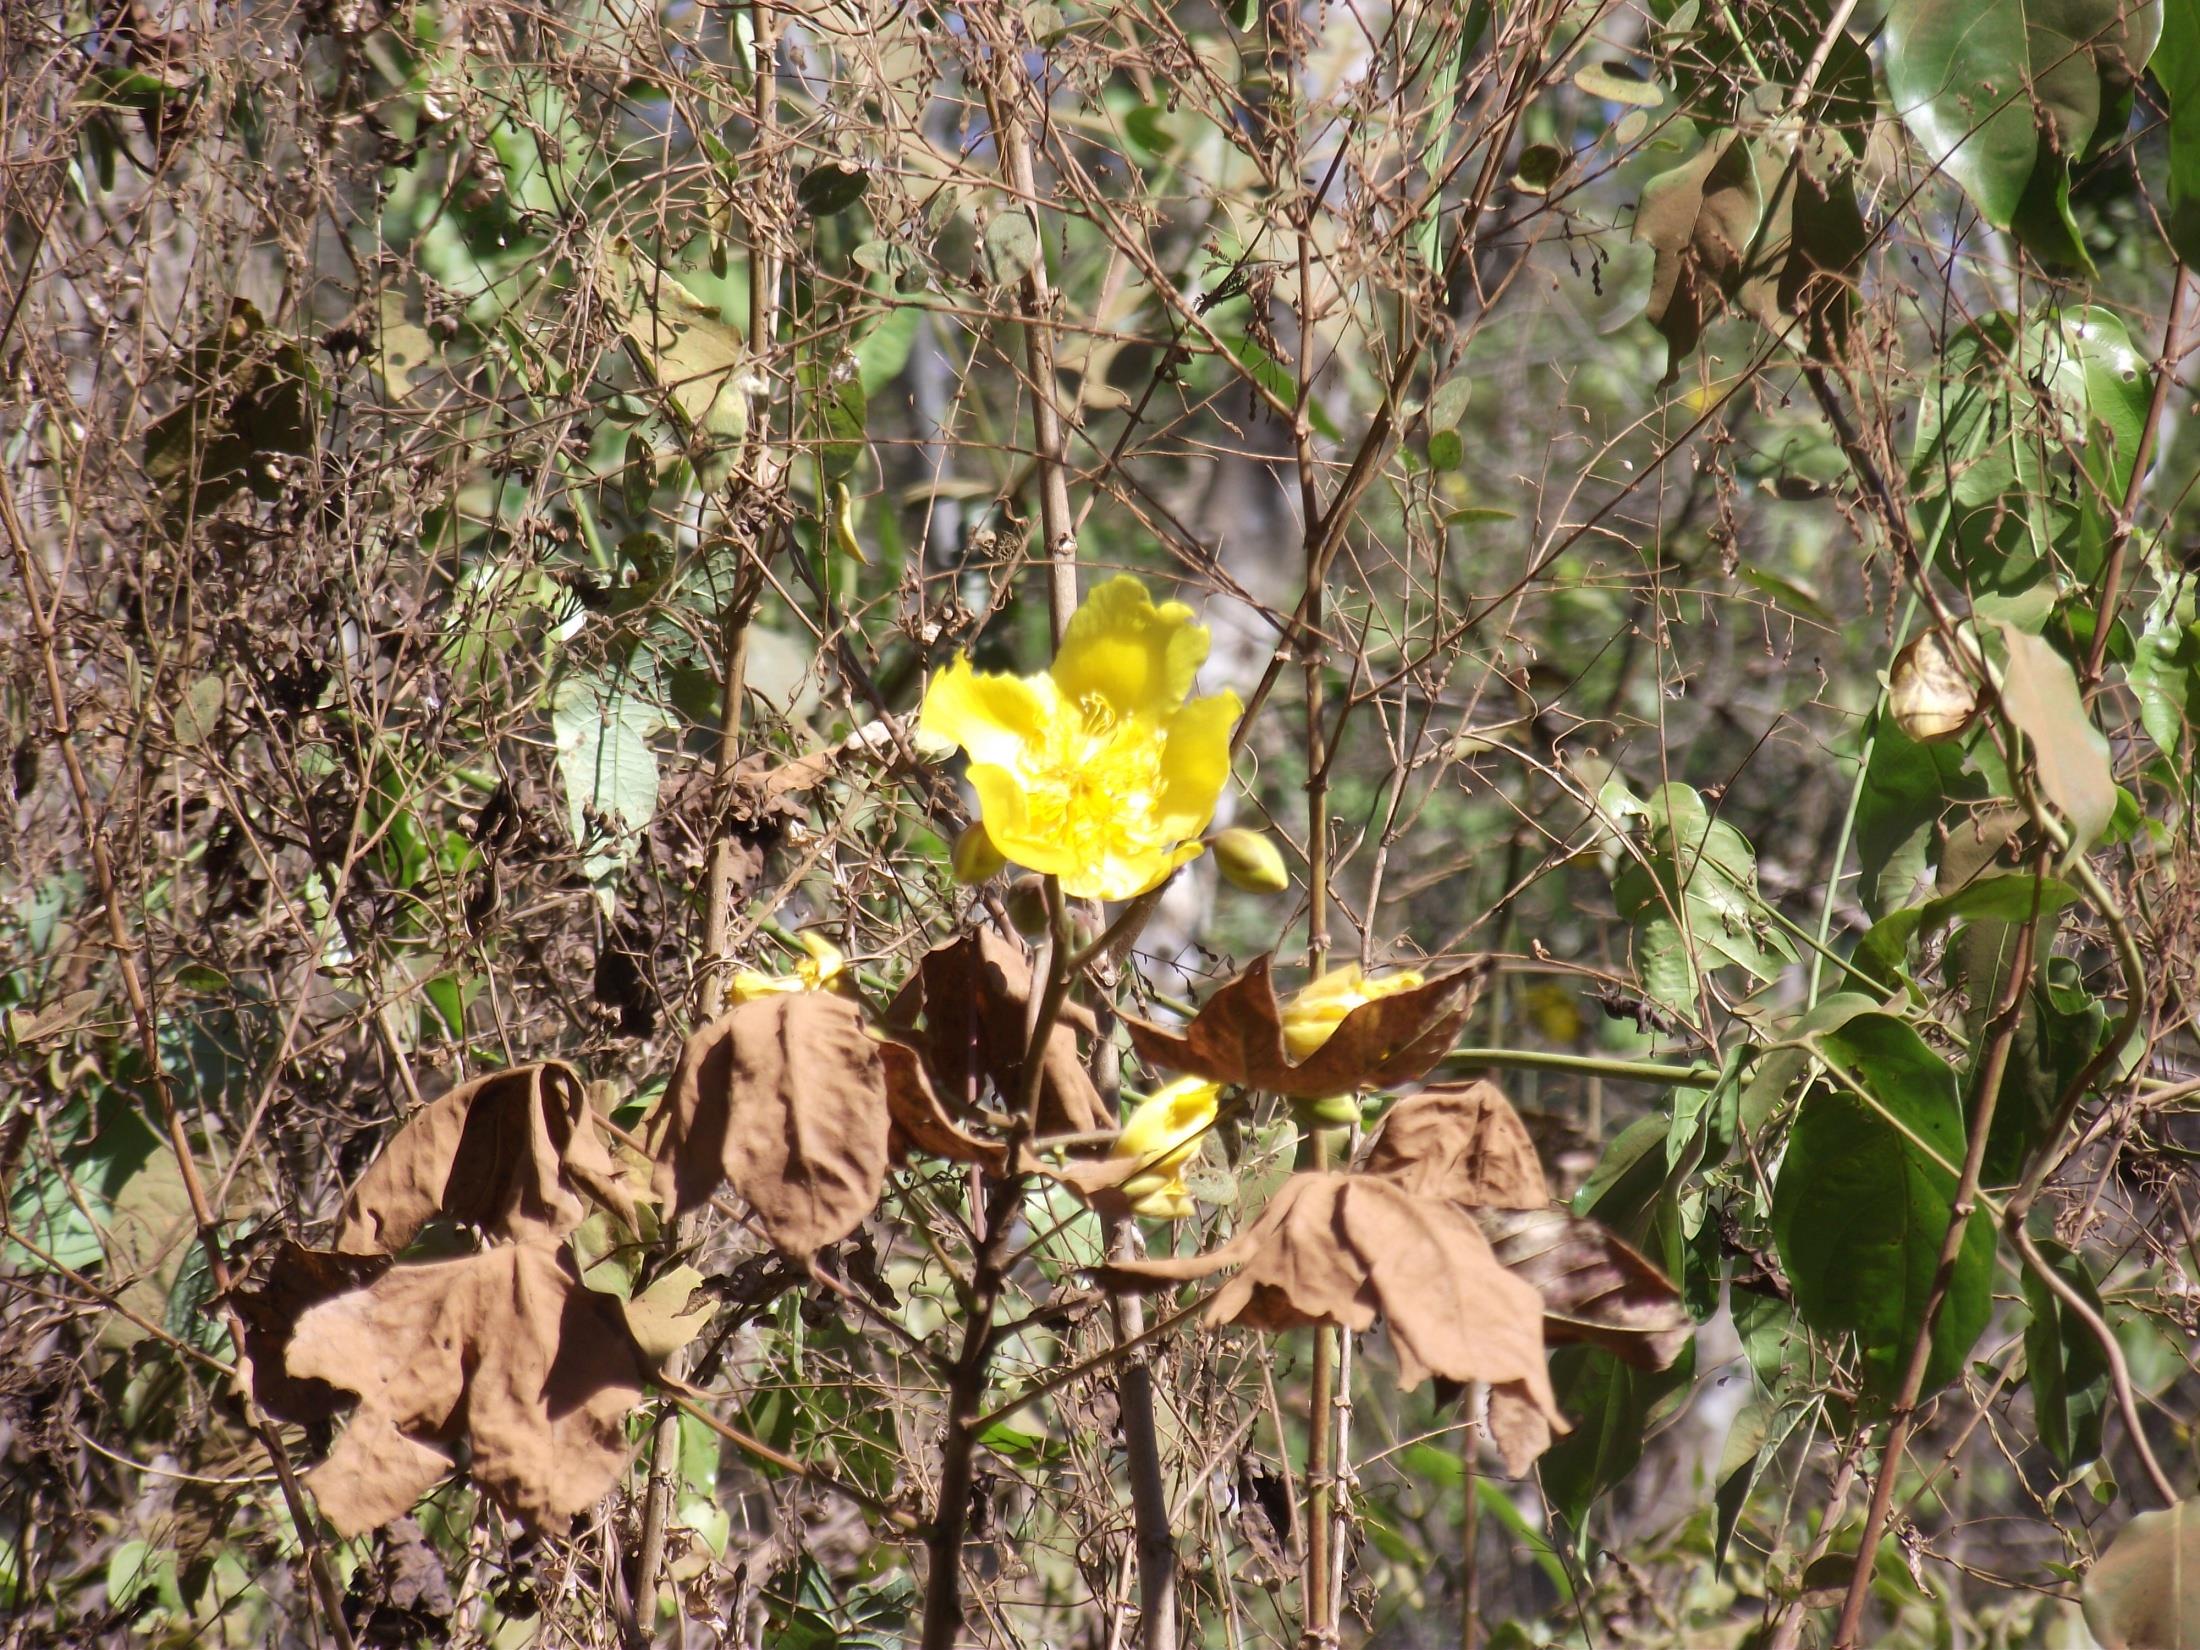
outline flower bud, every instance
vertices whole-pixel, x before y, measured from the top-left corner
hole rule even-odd
[[[1233,827],[1220,832],[1209,842],[1219,872],[1232,886],[1249,893],[1266,894],[1285,891],[1290,885],[1290,877],[1281,853],[1266,835],[1247,828]]]
[[[1042,879],[1033,873],[1018,878],[1010,887],[1005,900],[1005,907],[1012,923],[1020,934],[1035,939],[1048,933],[1050,922]]]
[[[1971,725],[1979,710],[1979,692],[1974,670],[1977,659],[1976,642],[1961,632],[1954,646],[1938,631],[1928,630],[1915,638],[1899,652],[1889,672],[1888,709],[1898,729],[1920,743],[1936,743],[1957,737]]]
[[[1310,1131],[1327,1128],[1348,1128],[1362,1119],[1360,1105],[1356,1096],[1348,1094],[1311,1100],[1293,1099],[1290,1103],[1290,1112],[1293,1120],[1301,1130]]]
[[[1002,870],[1007,862],[986,831],[982,821],[973,821],[958,837],[952,849],[952,869],[957,880],[966,885],[975,885],[987,881]]]

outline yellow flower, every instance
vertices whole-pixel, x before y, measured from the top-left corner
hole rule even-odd
[[[1133,1111],[1110,1149],[1113,1157],[1138,1161],[1142,1168],[1120,1188],[1136,1214],[1159,1219],[1180,1219],[1193,1213],[1193,1205],[1181,1171],[1197,1152],[1200,1140],[1215,1119],[1221,1084],[1188,1077],[1178,1079],[1153,1093]]]
[[[729,985],[731,1003],[738,1005],[769,995],[821,990],[831,988],[846,969],[845,958],[838,948],[817,934],[804,933],[797,936],[808,956],[796,962],[794,975],[771,976],[750,968],[739,971]]]
[[[1325,973],[1307,984],[1283,1008],[1281,1016],[1287,1053],[1293,1061],[1303,1062],[1328,1041],[1347,1014],[1367,1002],[1420,987],[1426,981],[1418,970],[1404,970],[1377,978],[1367,977],[1356,965]]]
[[[919,716],[919,730],[951,741],[966,751],[986,833],[1008,862],[1058,877],[1070,897],[1122,900],[1144,893],[1203,850],[1200,842],[1230,769],[1229,736],[1242,708],[1234,692],[1190,699],[1195,673],[1209,650],[1209,632],[1183,603],[1155,604],[1138,580],[1123,575],[1094,588],[1073,618],[1051,670],[1028,678],[976,672],[964,656],[933,675]]]

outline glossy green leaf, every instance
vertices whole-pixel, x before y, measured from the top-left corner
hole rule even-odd
[[[797,204],[813,218],[827,217],[848,209],[862,199],[868,187],[869,175],[863,168],[837,163],[825,163],[807,171],[796,188]]]
[[[2116,121],[2161,29],[2160,7],[2145,0],[1896,0],[1887,13],[1884,41],[1887,82],[1893,104],[1923,148],[1927,161],[1954,176],[1994,226],[2013,230],[2044,255],[2083,264],[2086,255],[2067,228],[2068,167],[2097,143],[2121,135]]]
[[[2161,0],[2162,32],[2150,65],[2169,104],[2169,178],[2167,228],[2173,250],[2189,264],[2200,266],[2200,0]]]
[[[1806,1096],[1789,1137],[1774,1193],[1771,1225],[1801,1315],[1818,1333],[1854,1335],[1861,1358],[1865,1396],[1882,1407],[1894,1397],[1919,1331],[1947,1228],[1965,1139],[1955,1073],[1907,1024],[1891,1014],[1860,1014],[1814,1040],[1819,1051],[1870,1099],[1832,1079]],[[1936,1391],[1958,1375],[1990,1312],[1995,1233],[1991,1218],[1982,1211],[1971,1216],[1932,1341],[1924,1391]]]

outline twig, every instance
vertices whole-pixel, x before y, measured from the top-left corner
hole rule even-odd
[[[138,1035],[146,1077],[183,1186],[216,1298],[227,1298],[234,1282],[221,1241],[218,1217],[209,1202],[168,1077],[152,1004],[138,965],[136,943],[127,922],[109,848],[75,744],[73,720],[60,667],[58,638],[10,482],[0,473],[0,519],[14,555],[39,646],[53,718],[52,739],[61,758],[91,858],[111,946]],[[343,1613],[343,1598],[313,1522],[313,1514],[279,1437],[267,1419],[252,1411],[250,1427],[272,1463],[287,1510],[301,1542],[309,1574],[332,1638],[340,1650],[353,1650],[353,1639]],[[234,1304],[224,1304],[223,1315],[233,1345],[242,1349],[246,1340]]]
[[[2101,580],[2101,594],[2083,680],[2089,685],[2100,681],[2120,598],[2124,563],[2135,524],[2135,514],[2146,483],[2147,471],[2172,383],[2177,375],[2177,351],[2186,300],[2186,264],[2179,258],[2172,268],[2170,297],[2161,351],[2156,361],[2152,391],[2133,460],[2133,466],[2107,543]]]
[[[1976,1078],[1967,1146],[1933,1278],[1894,1403],[1848,1589],[1832,1643],[1835,1650],[1853,1650],[1891,1507],[1897,1473],[1910,1435],[1931,1356],[1935,1329],[1974,1213],[1990,1133],[2015,1036],[2022,1021],[2026,989],[2030,983],[2039,917],[2036,908],[2031,919],[2020,926],[2010,967],[1989,1021],[1989,1042]]]

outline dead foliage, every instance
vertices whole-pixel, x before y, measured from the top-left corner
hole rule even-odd
[[[478,1229],[489,1237],[517,1240],[560,1236],[576,1227],[589,1211],[583,1193],[632,1222],[632,1200],[590,1116],[584,1086],[570,1066],[548,1062],[491,1074],[457,1087],[409,1120],[370,1166],[346,1201],[333,1247],[349,1254],[396,1254],[438,1215]]]
[[[1542,1210],[1551,1200],[1532,1136],[1502,1091],[1484,1079],[1467,1084],[1431,1086],[1391,1107],[1365,1159],[1365,1171],[1389,1178],[1416,1195],[1446,1197],[1474,1207],[1508,1210]]]
[[[1386,1177],[1326,1172],[1294,1175],[1250,1227],[1210,1253],[1182,1258],[1116,1262],[1099,1274],[1110,1286],[1142,1289],[1206,1276],[1228,1266],[1240,1268],[1207,1305],[1205,1323],[1276,1331],[1317,1324],[1363,1331],[1382,1318],[1396,1353],[1400,1385],[1409,1391],[1431,1376],[1484,1383],[1522,1396],[1554,1431],[1566,1431],[1546,1371],[1540,1295],[1499,1263],[1471,1213],[1446,1199],[1416,1195]]]
[[[887,1013],[887,1023],[920,1047],[943,1094],[974,1100],[988,1084],[1005,1105],[1021,1092],[1033,983],[1032,970],[1019,944],[981,926],[927,952]],[[1069,1003],[1050,1034],[1044,1051],[1037,1131],[1043,1135],[1092,1133],[1112,1126],[1108,1110],[1084,1067],[1078,1039],[1095,1031],[1090,1011]]]
[[[738,1006],[688,1038],[650,1131],[655,1193],[666,1208],[682,1211],[702,1205],[722,1181],[749,1202],[763,1231],[782,1252],[799,1259],[848,1235],[877,1203],[886,1173],[892,1124],[885,1059],[857,1004],[832,992],[799,992],[766,996]]]
[[[1303,1062],[1293,1062],[1286,1053],[1281,1005],[1271,979],[1272,957],[1262,956],[1211,995],[1180,1033],[1133,1018],[1125,1018],[1135,1049],[1149,1065],[1297,1098],[1320,1099],[1364,1088],[1400,1086],[1420,1080],[1450,1049],[1489,972],[1483,961],[1429,980],[1417,988],[1370,1000],[1347,1013],[1322,1045]]]
[[[583,1288],[562,1249],[543,1243],[501,1245],[455,1260],[397,1266],[374,1282],[312,1307],[300,1319],[284,1355],[288,1377],[357,1393],[359,1405],[326,1459],[305,1475],[323,1513],[340,1536],[351,1536],[403,1515],[451,1471],[462,1441],[471,1478],[530,1528],[558,1531],[611,1488],[627,1460],[626,1417],[640,1402],[646,1371],[616,1299]]]

